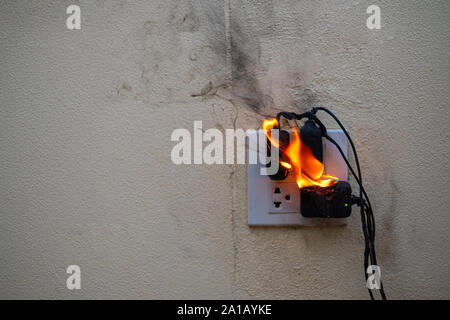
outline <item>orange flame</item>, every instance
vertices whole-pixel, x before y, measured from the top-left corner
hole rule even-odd
[[[292,167],[293,166],[289,163],[282,161],[280,161],[280,164],[284,167],[288,169],[291,169]]]
[[[263,128],[266,135],[269,140],[274,147],[278,148],[279,146],[279,141],[272,139],[271,135],[271,131],[270,131],[274,126],[278,126],[278,122],[276,118],[271,119],[273,120],[264,120],[263,123]]]
[[[307,145],[303,144],[295,127],[292,128],[294,138],[284,152],[290,163],[281,161],[280,164],[287,169],[294,170],[297,185],[301,188],[314,186],[323,187],[327,187],[335,183],[339,179],[336,177],[323,174],[324,170],[324,166],[313,154],[311,149]],[[279,143],[270,137],[269,131],[273,126],[278,125],[278,120],[275,118],[271,120],[265,120],[263,123],[263,128],[269,140],[270,140],[274,147],[278,147]]]

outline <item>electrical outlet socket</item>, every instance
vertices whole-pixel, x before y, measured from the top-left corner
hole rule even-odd
[[[274,214],[279,213],[279,214],[288,213],[298,213],[300,209],[300,192],[298,187],[295,181],[282,181],[281,182],[271,183],[272,191],[271,193],[272,197],[268,197],[267,200],[271,203],[267,205],[270,206],[270,212]]]
[[[277,226],[300,225],[310,226],[315,225],[339,225],[346,224],[348,218],[306,218],[301,215],[300,210],[300,190],[295,181],[295,175],[291,172],[285,180],[277,181],[273,181],[269,177],[260,174],[261,164],[248,164],[248,224],[251,226]],[[323,138],[323,156],[325,173],[335,176],[344,181],[348,180],[348,172],[346,164],[344,160],[336,147],[327,140]],[[328,135],[336,141],[347,157],[347,139],[342,130],[327,130]],[[257,155],[261,151],[248,149],[248,157]],[[257,130],[249,134],[254,134],[261,137]]]

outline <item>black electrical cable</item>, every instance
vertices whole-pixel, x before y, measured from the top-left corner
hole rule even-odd
[[[364,268],[363,272],[366,280],[368,279],[368,275],[366,271],[369,265],[369,257],[372,264],[376,264],[376,258],[374,248],[374,229],[375,223],[373,215],[369,213],[373,211],[364,211],[364,208],[361,204],[360,208],[361,220],[365,242],[364,257]],[[362,187],[362,177],[357,154],[356,149],[352,140],[345,128],[336,116],[332,112],[325,108],[319,107],[314,107],[309,118],[316,122],[316,123],[321,129],[323,137],[327,136],[326,128],[320,120],[315,115],[318,110],[324,110],[333,117],[344,132],[348,139],[351,145],[357,166],[358,174],[360,189],[360,199],[364,198],[361,191],[365,190]],[[369,288],[368,291],[371,299],[374,300],[372,292]],[[352,167],[351,167],[347,161],[347,164],[351,170],[353,170],[352,174],[356,177],[356,175]],[[366,193],[365,196],[371,210],[371,204]],[[342,157],[345,159],[343,152],[341,152]],[[382,296],[384,296],[384,292],[382,292]]]
[[[366,203],[361,205],[363,209],[362,220],[363,227],[363,231],[366,243],[368,238],[369,239],[368,243],[369,247],[369,252],[365,251],[364,258],[364,263],[366,266],[368,257],[373,265],[377,265],[376,259],[374,242],[375,238],[374,236],[373,221],[373,212],[369,201],[368,196],[365,190],[352,167],[337,142],[327,135],[325,135],[325,138],[335,145],[340,153],[358,184],[365,198]],[[383,289],[382,281],[380,281],[380,293],[383,300],[387,299]],[[372,299],[374,298],[371,291],[369,288],[369,293]],[[367,219],[367,225],[366,223],[364,215],[366,215]],[[366,281],[367,279],[366,267],[365,273]]]
[[[336,116],[328,109],[321,107],[314,107],[311,112],[306,112],[302,114],[283,112],[277,114],[278,123],[281,116],[283,116],[289,120],[293,119],[300,120],[304,118],[308,118],[314,121],[320,128],[324,137],[336,146],[358,184],[359,188],[359,198],[356,199],[361,209],[361,218],[363,233],[365,241],[364,260],[364,275],[367,282],[368,276],[366,272],[369,265],[369,259],[372,265],[377,265],[375,250],[375,221],[371,204],[368,196],[363,186],[360,165],[355,146],[350,136],[345,128]],[[358,175],[356,175],[355,171],[351,165],[338,144],[327,134],[326,129],[322,122],[316,117],[316,113],[320,110],[324,111],[327,113],[335,120],[343,131],[351,145],[357,168]],[[386,296],[384,290],[382,282],[380,280],[380,293],[383,300],[386,300]],[[374,300],[373,292],[369,289],[368,290],[371,299]]]
[[[367,282],[368,276],[367,272],[368,265],[368,261],[370,253],[371,252],[369,239],[371,232],[367,230],[370,226],[368,227],[368,223],[370,225],[370,218],[366,219],[364,210],[363,206],[360,206],[360,211],[362,227],[365,240],[364,259],[364,268],[363,272]],[[329,110],[325,108],[321,107],[314,107],[311,112],[314,116],[317,112],[317,111],[321,110],[327,113],[335,120],[346,136],[351,146],[353,153],[358,172],[359,181],[360,181],[362,185],[362,176],[359,161],[354,143],[347,131],[343,125],[335,115]],[[374,298],[371,290],[369,288],[368,290],[371,300],[374,300]],[[360,187],[359,197],[362,198],[362,190]]]
[[[366,264],[369,257],[372,265],[377,265],[375,250],[375,230],[374,226],[375,224],[373,212],[371,204],[368,196],[361,182],[356,175],[356,174],[337,142],[327,135],[325,135],[325,138],[335,145],[349,168],[352,174],[357,182],[364,197],[366,201],[366,204],[361,205],[362,211],[362,216],[363,232],[366,239],[366,244],[368,241],[369,251],[365,250],[364,259],[365,269],[366,267],[365,274],[366,279],[367,281]],[[383,300],[386,300],[386,295],[385,295],[383,286],[380,280],[380,293]],[[369,293],[372,299],[373,297],[371,290],[369,288]],[[365,221],[364,214],[368,220]]]
[[[364,214],[367,218],[367,225],[366,225],[369,237],[370,237],[369,246],[369,252],[370,258],[373,264],[377,265],[375,250],[375,219],[373,213],[372,207],[368,198],[367,193],[365,193],[368,205],[367,207],[361,206],[361,216],[363,228],[365,228],[365,221]],[[357,166],[359,179],[362,186],[362,180],[360,167],[356,149],[352,140],[350,136],[347,131],[343,125],[339,120],[329,109],[321,107],[314,107],[311,112],[311,113],[315,115],[319,109],[327,113],[336,121],[347,137],[351,145],[355,160]],[[383,299],[387,299],[386,298],[383,287],[382,282],[380,282],[380,293]],[[367,270],[366,264],[367,258],[367,247],[366,245],[365,256],[365,269]],[[369,293],[372,299],[374,298],[371,291],[369,288]],[[360,187],[360,198],[362,198],[361,191],[365,190]],[[365,270],[364,273],[367,280],[367,274]],[[341,154],[344,158],[344,155],[341,151]]]
[[[362,182],[361,171],[359,161],[354,143],[347,131],[343,125],[339,120],[331,111],[326,108],[322,107],[314,107],[311,112],[314,116],[317,112],[317,111],[321,110],[327,113],[335,120],[346,136],[351,146],[354,155],[360,181]]]

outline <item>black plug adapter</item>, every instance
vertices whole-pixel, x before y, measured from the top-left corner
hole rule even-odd
[[[350,216],[352,200],[351,197],[351,188],[348,182],[343,181],[339,181],[327,187],[303,187],[301,190],[301,214],[305,217],[314,218],[342,218]],[[309,119],[300,130],[300,135],[302,142],[310,148],[316,159],[323,163],[322,129],[318,127],[314,121]]]
[[[349,217],[351,213],[352,197],[351,192],[352,192],[350,184],[345,181],[338,181],[329,187],[306,187],[301,189],[301,213],[304,217],[313,218],[344,218]]]
[[[300,129],[300,136],[302,143],[309,147],[313,154],[316,159],[323,163],[323,150],[322,137],[322,133],[321,129],[317,126],[313,120],[307,120],[304,125]]]
[[[279,147],[273,147],[272,151],[271,146],[270,140],[266,137],[267,149],[267,156],[270,157],[272,152],[278,152],[279,156],[279,161],[286,162],[290,163],[285,154],[285,149],[289,146],[290,140],[290,135],[288,131],[284,130],[279,130]],[[286,179],[289,174],[289,169],[279,164],[278,171],[274,174],[269,176],[271,180],[279,181]],[[267,167],[271,167],[271,161],[265,166]]]

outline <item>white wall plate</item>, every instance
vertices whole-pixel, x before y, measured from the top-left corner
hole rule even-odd
[[[348,218],[305,218],[300,213],[300,190],[296,184],[293,172],[284,181],[273,181],[267,176],[260,174],[260,170],[261,164],[248,164],[248,225],[253,226],[278,226],[301,225],[309,226],[316,225],[339,225],[346,224]],[[324,173],[339,177],[339,180],[347,181],[348,177],[348,169],[344,160],[336,147],[323,137],[323,147]],[[342,130],[327,130],[328,135],[337,142],[347,158],[347,138]],[[258,154],[258,150],[255,150],[248,147],[248,155],[247,159]],[[256,131],[249,133],[249,137],[252,135],[262,136]]]

